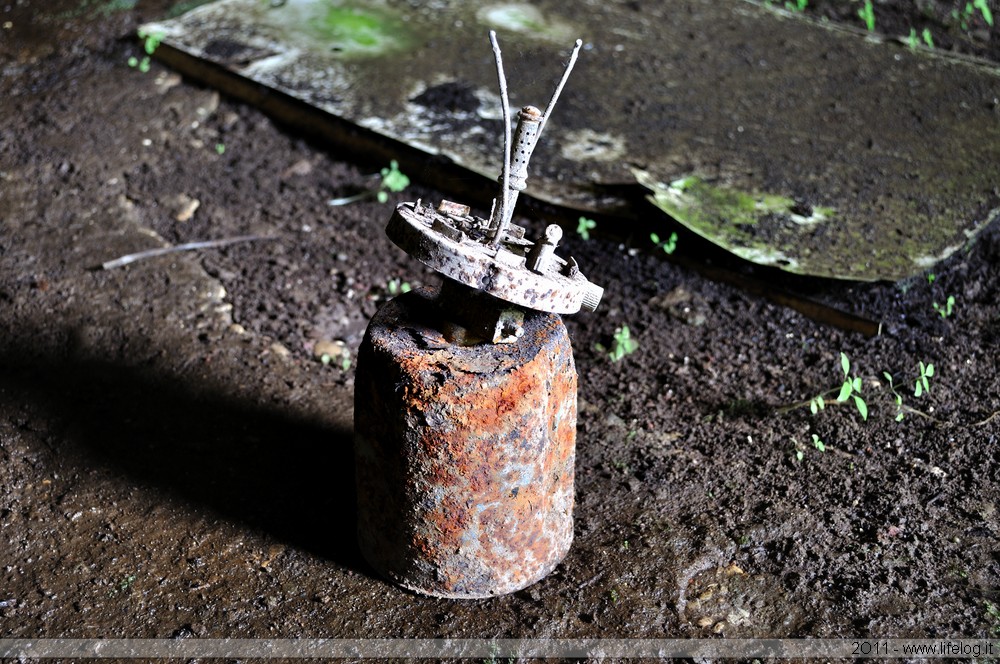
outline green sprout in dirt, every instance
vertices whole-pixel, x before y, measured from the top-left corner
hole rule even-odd
[[[928,48],[933,49],[934,45],[933,37],[929,29],[925,28],[920,35],[920,38]],[[908,40],[908,47],[914,50],[919,44],[917,33],[915,28],[911,28]],[[933,283],[935,276],[932,272],[927,275],[928,283]]]
[[[868,31],[872,32],[875,28],[875,19],[872,0],[865,0],[865,3],[862,9],[858,10],[858,14],[864,23]]]
[[[578,220],[577,232],[585,241],[590,239],[590,231],[596,227],[596,221],[582,216]]]
[[[891,374],[887,372],[883,372],[883,376],[886,378],[896,406],[895,420],[898,422],[903,420],[905,416],[905,408],[903,404],[903,397],[899,393],[896,388]]]
[[[397,160],[392,160],[389,166],[382,168],[379,174],[380,180],[378,187],[349,196],[329,200],[328,204],[332,206],[345,205],[362,200],[374,195],[381,204],[388,201],[390,192],[397,193],[402,191],[410,185],[410,178],[401,172]]]
[[[929,379],[934,376],[935,371],[933,363],[918,362],[918,376],[915,382],[914,396],[919,398],[925,393],[930,392],[930,386]]]
[[[790,11],[804,12],[804,11],[808,5],[808,0],[786,0],[784,7]]]
[[[638,349],[639,344],[631,336],[630,328],[626,325],[623,325],[616,330],[613,336],[612,348],[609,350],[601,344],[594,345],[599,352],[607,352],[612,362],[618,362],[625,356],[634,352]]]
[[[350,352],[348,349],[344,348],[340,354],[340,367],[342,371],[346,373],[351,367],[352,362]],[[325,352],[320,358],[321,363],[324,365],[328,365],[334,360],[333,356]]]
[[[672,254],[676,249],[678,237],[676,232],[673,232],[667,239],[662,241],[659,235],[655,233],[650,233],[650,239],[657,247],[662,249],[668,255]]]
[[[391,159],[390,166],[381,169],[380,173],[381,179],[381,183],[376,195],[377,199],[380,203],[385,203],[388,199],[388,192],[399,193],[408,187],[410,183],[409,178],[399,170],[398,162]]]
[[[821,440],[817,434],[813,433],[811,436],[813,445],[819,452],[823,453],[826,451],[826,447],[825,443]]]
[[[944,305],[939,305],[936,301],[932,303],[933,309],[943,318],[947,318],[951,316],[954,311],[955,303],[956,301],[954,296],[949,295]]]
[[[137,58],[133,56],[128,59],[128,65],[133,68],[138,68],[140,72],[145,73],[149,71],[151,62],[151,57],[166,35],[161,32],[147,32],[141,29],[138,34],[143,41],[143,45],[146,55],[141,59]]]
[[[407,282],[402,281],[398,278],[395,278],[388,281],[386,289],[389,295],[394,297],[394,296],[405,293],[410,292],[412,289],[411,285]]]
[[[889,372],[883,372],[883,376],[887,382],[896,407],[895,420],[898,422],[903,420],[906,413],[912,413],[925,417],[929,417],[927,414],[905,405],[903,397],[899,392],[892,376]],[[930,392],[930,380],[935,374],[934,364],[921,361],[918,364],[918,373],[914,383],[914,397],[919,398]]]
[[[220,142],[216,144],[215,149],[216,153],[221,156],[225,153],[226,149],[226,148],[225,144]]]
[[[868,418],[868,409],[867,404],[861,395],[862,385],[862,379],[856,375],[852,376],[850,372],[851,365],[848,357],[845,353],[841,352],[840,356],[844,379],[840,387],[836,401],[841,403],[852,401],[864,420]],[[788,408],[798,407],[802,405],[808,405],[812,414],[816,414],[820,411],[824,410],[827,404],[826,397],[838,390],[835,388],[811,398],[806,402],[797,403]]]
[[[966,2],[962,10],[957,9],[953,10],[951,14],[954,19],[958,21],[962,30],[969,31],[969,21],[978,9],[984,21],[989,27],[993,27],[994,21],[992,13],[987,0],[974,0],[971,2]]]

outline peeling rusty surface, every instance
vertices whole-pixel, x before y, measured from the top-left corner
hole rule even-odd
[[[524,334],[517,343],[466,348],[448,343],[423,317],[432,310],[437,289],[423,288],[391,300],[373,318],[359,352],[356,383],[355,437],[359,504],[359,541],[363,554],[376,570],[395,583],[420,593],[450,598],[484,598],[520,590],[547,575],[566,555],[573,537],[573,482],[576,421],[576,374],[567,332],[558,315],[527,311]]]

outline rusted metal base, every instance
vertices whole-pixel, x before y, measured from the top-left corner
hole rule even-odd
[[[568,334],[558,315],[525,311],[523,335],[513,344],[462,346],[447,342],[433,319],[437,289],[424,287],[388,302],[372,319],[359,352],[356,377],[355,418],[360,547],[369,564],[391,581],[419,593],[450,598],[483,598],[514,592],[543,578],[563,559],[572,541],[577,379]]]

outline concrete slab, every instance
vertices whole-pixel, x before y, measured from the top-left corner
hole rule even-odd
[[[429,3],[417,8],[403,2],[350,3],[333,0],[224,0],[199,8],[175,20],[145,25],[168,46],[385,136],[450,159],[473,172],[496,178],[501,152],[500,107],[486,30],[494,27],[500,35],[513,105],[544,105],[575,37],[584,38],[584,52],[532,162],[529,194],[560,205],[602,212],[620,211],[622,202],[608,185],[641,184],[653,191],[653,204],[694,231],[749,260],[799,273],[863,280],[897,279],[922,271],[963,246],[1000,213],[1000,82],[997,71],[981,63],[957,60],[844,31],[737,0],[700,0],[644,5],[622,1],[593,1],[568,8],[558,3]]]

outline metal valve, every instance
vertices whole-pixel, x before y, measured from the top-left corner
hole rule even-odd
[[[438,307],[446,318],[470,333],[468,339],[482,339],[495,343],[512,343],[520,336],[522,314],[510,306],[561,314],[575,313],[581,309],[594,312],[603,295],[603,289],[586,279],[573,258],[563,259],[554,253],[563,232],[557,224],[548,226],[541,237],[533,242],[525,239],[525,229],[510,222],[519,193],[526,188],[529,161],[579,52],[581,41],[577,40],[569,63],[544,113],[532,106],[525,106],[518,114],[518,124],[511,139],[508,99],[500,52],[494,32],[490,36],[496,58],[505,126],[503,169],[500,176],[501,190],[488,220],[471,215],[469,207],[444,200],[436,208],[417,202],[399,204],[385,229],[390,239],[407,253],[446,277]],[[478,306],[467,306],[474,300]]]

